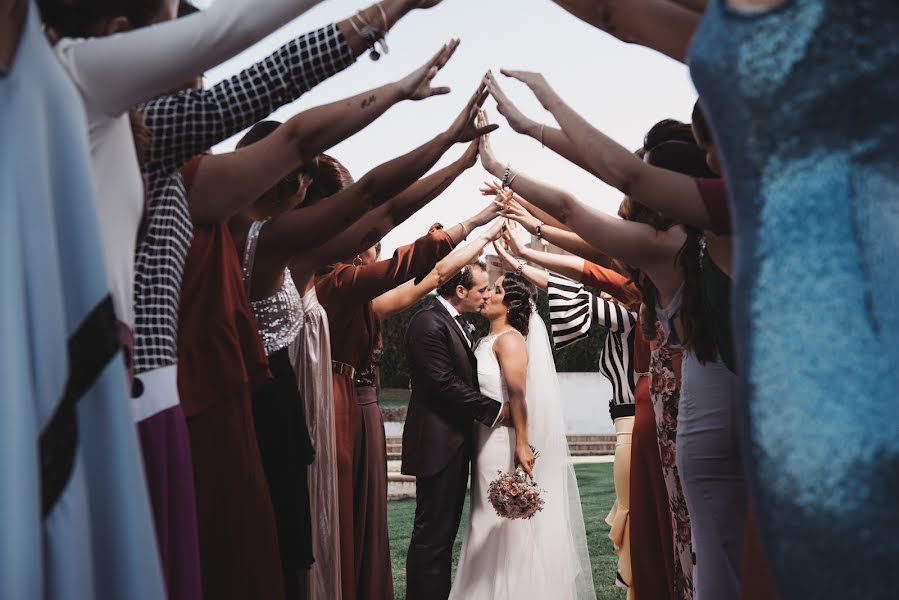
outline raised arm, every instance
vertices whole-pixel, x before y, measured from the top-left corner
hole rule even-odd
[[[199,221],[213,221],[230,216],[260,196],[285,176],[315,156],[364,128],[382,115],[395,104],[406,99],[418,100],[449,92],[448,88],[431,88],[431,81],[450,58],[458,45],[458,41],[454,40],[443,46],[430,60],[401,80],[331,103],[307,110],[291,118],[270,135],[256,143],[231,153],[210,156],[202,162],[189,198],[193,217]],[[353,218],[348,218],[344,223],[352,222]]]
[[[357,182],[326,200],[304,209],[291,211],[272,220],[260,234],[259,251],[270,252],[286,261],[325,243],[368,210],[381,205],[408,187],[432,167],[443,154],[456,142],[470,142],[489,129],[476,127],[474,121],[479,105],[484,101],[486,92],[483,87],[479,87],[458,116],[447,130],[413,151],[379,166],[365,175]],[[368,243],[364,248],[370,247],[379,239],[377,231],[368,231],[360,239],[360,244]]]
[[[369,248],[380,240],[396,227],[433,199],[436,196],[426,192],[433,189],[446,175],[442,172],[449,170],[456,174],[460,173],[474,164],[475,156],[471,155],[474,147],[474,141],[462,157],[453,163],[416,183],[412,187],[432,179],[432,183],[426,183],[417,188],[423,193],[416,195],[404,192],[366,214],[359,220],[326,244],[296,256],[290,263],[291,272],[298,276],[312,272],[324,265],[347,259]],[[454,246],[463,240],[469,232],[486,223],[496,216],[498,207],[492,207],[489,212],[482,211],[470,218],[444,231]]]
[[[516,435],[515,462],[533,479],[534,454],[530,447],[528,432],[528,415],[525,397],[528,359],[527,349],[524,337],[516,331],[501,335],[494,344],[493,349],[498,361],[507,390],[512,422]]]
[[[576,17],[625,42],[639,44],[653,49],[681,62],[685,62],[691,40],[701,20],[702,13],[694,8],[705,4],[704,0],[678,0],[674,2],[667,0],[552,0],[557,4]]]
[[[625,221],[593,208],[579,201],[570,193],[535,179],[522,172],[516,172],[509,185],[514,191],[552,215],[591,245],[600,251],[638,268],[655,267],[662,261],[670,264],[685,239],[681,232],[660,232],[645,224]],[[503,177],[505,168],[482,138],[480,154],[483,166],[495,176]],[[515,219],[515,212],[505,210],[505,215]]]
[[[508,212],[507,216],[518,222],[530,233],[577,256],[604,266],[609,265],[611,261],[609,257],[592,246],[551,215],[529,202],[524,198],[510,190],[505,191],[512,194],[511,200],[503,199]],[[480,189],[483,195],[498,195],[503,191],[498,182],[488,182]]]
[[[579,281],[583,273],[585,262],[583,258],[577,256],[556,254],[535,250],[520,243],[516,236],[511,234],[505,237],[510,252],[520,258],[538,265],[543,268],[560,274],[571,279]]]
[[[588,163],[588,170],[606,183],[641,203],[662,213],[679,222],[704,229],[710,229],[712,224],[696,183],[693,177],[647,164],[637,156],[595,128],[561,99],[539,73],[502,70],[504,74],[519,80],[527,85],[545,108],[551,112],[568,138],[573,142],[579,155]]]
[[[185,17],[108,36],[74,40],[64,39],[58,43],[57,51],[89,105],[109,116],[117,116],[138,105],[181,85],[242,51],[272,32],[318,4],[323,0],[218,0],[207,9]],[[52,27],[54,15],[45,15],[45,19]],[[76,5],[66,10],[84,10]]]
[[[501,260],[503,267],[506,271],[519,272],[529,281],[538,288],[544,291],[548,290],[548,272],[542,269],[533,266],[526,263],[515,256],[501,243],[494,242],[493,246]]]
[[[428,275],[419,282],[409,281],[381,295],[374,300],[372,306],[376,314],[383,319],[406,309],[442,285],[467,265],[475,261],[481,254],[486,245],[498,238],[504,225],[502,220],[497,218],[489,230],[462,246],[458,246],[449,254],[438,262]],[[495,207],[492,205],[479,214],[496,217]],[[472,220],[480,220],[480,216],[476,215]]]

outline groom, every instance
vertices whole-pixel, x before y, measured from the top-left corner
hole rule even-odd
[[[413,316],[408,328],[406,340],[412,385],[412,390],[403,436],[401,473],[416,476],[416,513],[407,559],[407,600],[446,600],[451,587],[451,562],[452,548],[460,523],[469,476],[475,420],[489,426],[505,425],[509,418],[507,406],[480,393],[471,332],[461,313],[477,313],[484,301],[489,287],[485,264],[477,262],[469,265],[437,289],[437,298]]]

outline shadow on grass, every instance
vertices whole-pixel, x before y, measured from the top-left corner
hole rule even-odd
[[[579,465],[575,467],[577,475],[587,533],[587,542],[591,558],[597,600],[621,600],[626,597],[624,591],[613,587],[618,558],[612,553],[612,545],[608,538],[609,529],[604,520],[614,501],[615,495],[611,463],[590,465]],[[411,499],[389,501],[388,512],[392,565],[396,600],[405,600],[405,564],[415,509],[415,501]],[[466,498],[463,520],[454,546],[453,565],[454,571],[467,522],[468,502]]]

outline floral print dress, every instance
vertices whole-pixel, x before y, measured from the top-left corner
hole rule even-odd
[[[676,446],[681,380],[681,364],[682,354],[676,335],[671,329],[670,320],[680,307],[682,295],[681,289],[666,309],[657,306],[657,313],[661,321],[656,323],[656,339],[650,342],[651,353],[650,366],[650,393],[655,414],[659,449],[672,518],[674,553],[675,584],[674,596],[680,600],[693,600],[693,558],[690,519],[676,464]]]

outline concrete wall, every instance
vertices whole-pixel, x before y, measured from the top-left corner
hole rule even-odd
[[[600,373],[559,373],[559,377],[562,396],[563,408],[566,420],[568,434],[592,434],[615,433],[608,409],[608,404],[612,394],[611,384]],[[402,423],[385,423],[385,433],[389,436],[402,435]]]

